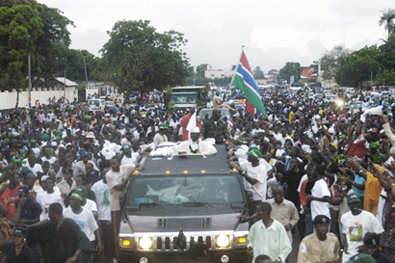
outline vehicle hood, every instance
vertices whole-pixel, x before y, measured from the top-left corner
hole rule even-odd
[[[234,213],[230,214],[198,216],[157,217],[155,216],[147,216],[127,215],[128,221],[130,225],[134,232],[178,232],[181,226],[184,231],[191,231],[214,230],[234,230],[236,227],[239,220],[237,216],[241,215],[238,213]]]

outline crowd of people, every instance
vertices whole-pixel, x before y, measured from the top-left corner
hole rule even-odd
[[[163,143],[178,142],[173,150],[191,153],[216,154],[216,149],[205,139],[214,137],[216,144],[226,144],[230,167],[238,170],[244,181],[245,189],[250,194],[249,214],[240,217],[250,224],[248,252],[253,256],[253,262],[291,262],[292,242],[301,242],[296,252],[298,262],[372,262],[395,262],[395,158],[395,132],[392,118],[383,105],[356,113],[336,104],[279,91],[271,93],[264,103],[268,116],[249,114],[231,105],[224,108],[217,95],[207,104],[214,107],[211,118],[196,119],[197,109],[178,110],[169,114],[161,104],[150,107],[142,105],[119,105],[92,115],[85,114],[78,106],[68,107],[62,100],[30,110],[16,108],[0,115],[1,142],[0,157],[0,240],[1,260],[8,262],[97,262],[99,256],[110,262],[117,256],[117,237],[121,216],[120,196],[135,172],[144,169],[139,161]],[[208,257],[207,248],[199,245],[190,252],[198,258]],[[220,115],[225,109],[231,113],[230,119]]]

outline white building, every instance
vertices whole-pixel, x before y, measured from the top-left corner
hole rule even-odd
[[[213,68],[210,66],[209,65],[207,69],[205,72],[205,78],[211,79],[229,77],[233,77],[235,73],[236,66],[233,66],[232,69],[228,70],[224,70],[221,68]]]

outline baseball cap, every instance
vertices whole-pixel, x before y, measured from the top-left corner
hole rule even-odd
[[[75,190],[76,193],[86,196],[88,192],[87,193],[87,188],[84,186],[80,186],[82,185],[78,186]]]
[[[250,150],[255,149],[259,149],[258,145],[257,145],[254,143],[253,143],[249,145],[249,148]]]
[[[352,193],[348,195],[347,198],[348,203],[361,202],[361,201],[358,195],[354,193]]]
[[[314,225],[319,224],[329,224],[330,220],[327,216],[323,215],[319,215],[315,217],[313,223]]]
[[[25,192],[25,194],[29,193],[30,189],[28,185],[21,185],[20,187],[19,185],[18,191],[18,195],[23,195]]]
[[[254,149],[250,150],[248,153],[247,151],[247,155],[251,155],[258,159],[260,159],[262,156],[261,152],[257,149]]]
[[[17,226],[19,227],[15,227],[14,230],[13,235],[23,236],[27,236],[27,229],[25,227]]]
[[[165,129],[169,130],[169,128],[168,124],[163,123],[163,124],[160,125],[160,129]]]
[[[368,245],[377,246],[380,244],[380,238],[378,234],[376,233],[371,232],[367,232],[364,237],[363,239],[364,245]]]
[[[377,261],[369,255],[364,253],[360,253],[362,254],[359,254],[352,259],[353,260],[348,261],[348,263],[376,263]]]
[[[33,139],[33,140],[30,141],[30,145],[34,147],[35,146],[37,145],[37,141]]]
[[[129,152],[131,152],[131,148],[129,144],[124,144],[122,147],[124,153]]]

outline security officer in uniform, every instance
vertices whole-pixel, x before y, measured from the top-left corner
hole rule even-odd
[[[220,121],[221,115],[221,111],[217,109],[214,109],[213,112],[212,118],[205,122],[204,122],[203,126],[201,130],[201,135],[204,139],[209,138],[215,138],[217,144],[220,144],[224,143],[225,139],[228,137],[227,132],[226,124],[221,120]]]
[[[316,232],[307,236],[301,241],[299,249],[298,259],[297,263],[312,262],[335,262],[339,259],[340,245],[336,235],[332,233],[328,233],[329,226],[330,220],[327,216],[319,215],[315,217],[313,222]]]

